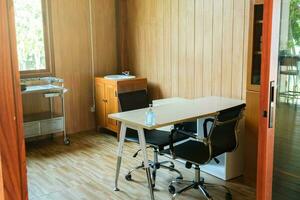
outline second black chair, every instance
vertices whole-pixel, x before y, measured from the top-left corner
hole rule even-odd
[[[170,132],[166,131],[158,130],[144,130],[145,137],[147,148],[152,148],[153,150],[154,156],[153,160],[149,160],[149,164],[152,169],[153,188],[155,186],[156,174],[157,169],[161,168],[170,170],[178,173],[178,179],[182,179],[182,175],[175,167],[173,161],[165,161],[159,162],[158,158],[159,152],[169,145],[169,138]],[[147,91],[145,90],[141,90],[137,91],[123,93],[119,93],[118,95],[120,106],[122,112],[138,109],[140,109],[148,107],[150,102],[148,98]],[[125,140],[139,143],[139,140],[137,131],[127,127]],[[125,177],[128,181],[132,180],[132,172],[136,170],[144,168],[144,163],[142,162],[139,166],[129,171]],[[179,135],[173,138],[175,142],[181,141],[189,137],[183,135]],[[132,156],[136,157],[140,149]],[[169,163],[169,166],[165,165]]]
[[[212,187],[222,187],[226,189],[226,199],[232,199],[230,190],[224,185],[209,184],[203,181],[205,180],[200,175],[200,165],[204,165],[210,162],[211,160],[224,153],[234,151],[238,146],[238,125],[245,107],[245,104],[240,105],[220,111],[215,118],[209,118],[204,121],[203,128],[204,138],[199,138],[196,133],[180,129],[174,129],[170,136],[170,150],[164,150],[165,153],[170,153],[175,160],[177,158],[186,161],[186,167],[190,168],[194,165],[195,173],[195,179],[190,181],[182,180],[173,180],[169,186],[169,191],[173,196],[172,200],[185,191],[192,189],[198,189],[202,193],[203,193],[207,200],[212,200],[212,196],[208,193],[207,188]],[[173,137],[178,137],[178,135],[187,135],[191,139],[177,145],[173,145]],[[174,184],[183,184],[184,183],[188,185],[178,191],[174,186]]]

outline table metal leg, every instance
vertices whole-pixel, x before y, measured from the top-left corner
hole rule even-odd
[[[150,169],[148,162],[148,158],[146,149],[146,145],[144,132],[145,131],[141,128],[138,129],[139,142],[142,153],[143,151],[144,161],[144,165],[147,177],[148,183],[150,194],[151,200],[154,200],[154,195],[153,191],[152,182],[151,176]]]
[[[125,124],[123,123],[121,123],[121,127],[120,132],[118,148],[117,154],[118,158],[117,159],[117,163],[115,179],[115,186],[114,190],[117,191],[119,191],[118,186],[118,181],[120,170],[122,158],[123,148],[124,143],[125,139],[126,131],[127,128]]]

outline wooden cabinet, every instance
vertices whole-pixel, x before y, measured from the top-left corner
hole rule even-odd
[[[246,130],[245,135],[245,163],[244,176],[247,183],[252,186],[256,186],[257,162],[258,134],[259,120],[259,107],[260,85],[261,58],[262,31],[263,21],[263,0],[251,0],[250,15],[250,33],[248,62],[247,77],[246,106],[247,104],[245,115],[246,115],[245,126]]]
[[[119,130],[119,126],[118,122],[112,119],[108,118],[108,114],[113,113],[120,112],[119,104],[118,99],[118,93],[147,89],[147,78],[139,78],[123,80],[108,80],[102,77],[95,77],[95,91],[96,113],[96,119],[98,127],[105,128],[114,132],[118,134]]]

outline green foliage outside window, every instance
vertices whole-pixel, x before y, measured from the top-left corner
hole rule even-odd
[[[290,2],[290,6],[289,11],[290,9],[289,18],[289,30],[288,45],[289,50],[290,48],[290,52],[293,56],[295,53],[295,48],[296,46],[300,46],[300,0],[291,0]]]
[[[20,71],[37,70],[46,69],[45,54],[44,34],[43,25],[43,20],[41,0],[14,0],[15,16],[16,28],[17,42],[17,46],[19,66]]]

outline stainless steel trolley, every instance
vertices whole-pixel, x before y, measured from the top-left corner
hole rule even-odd
[[[66,145],[70,144],[70,140],[67,135],[65,122],[66,118],[65,108],[64,95],[68,90],[64,88],[63,79],[58,78],[54,77],[44,77],[42,78],[38,78],[22,79],[21,82],[22,85],[26,85],[26,89],[22,91],[22,95],[39,94],[43,95],[43,97],[49,99],[49,107],[50,107],[49,111],[25,115],[24,116],[24,122],[25,138],[30,138],[39,136],[44,135],[52,134],[52,135],[56,133],[63,132],[63,138]],[[61,112],[57,113],[54,108],[54,98],[60,97],[61,101]]]

